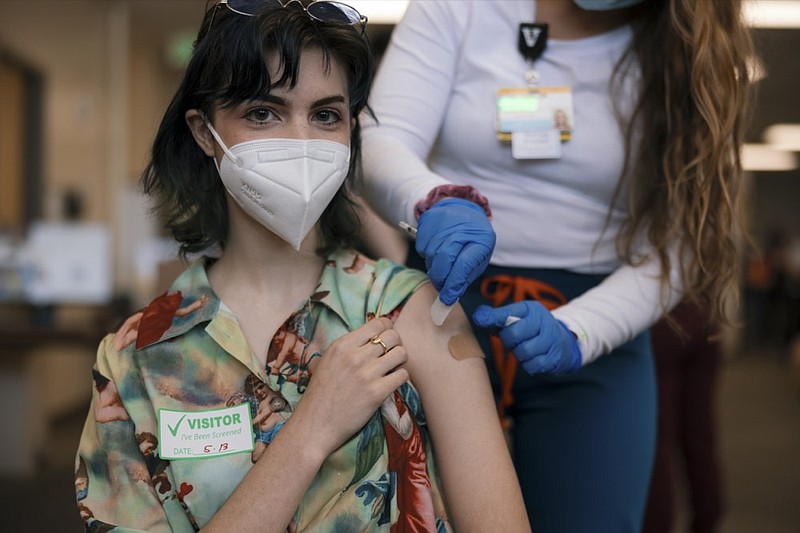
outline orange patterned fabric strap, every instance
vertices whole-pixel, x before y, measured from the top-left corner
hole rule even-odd
[[[507,303],[528,300],[537,300],[549,311],[567,302],[565,296],[557,289],[546,283],[525,277],[501,274],[484,278],[481,284],[481,294],[492,307],[498,307]],[[490,335],[491,355],[501,381],[501,392],[497,407],[503,429],[508,429],[511,424],[505,413],[507,408],[513,405],[513,386],[518,364],[517,359],[508,351],[504,347],[498,335]]]

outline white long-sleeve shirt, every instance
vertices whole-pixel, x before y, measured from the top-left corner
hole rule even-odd
[[[661,297],[660,266],[656,258],[636,268],[620,264],[614,241],[627,212],[625,190],[611,210],[608,227],[605,223],[624,161],[624,137],[615,116],[609,83],[612,71],[633,38],[628,25],[597,36],[570,41],[550,39],[542,56],[534,64],[542,86],[571,86],[573,98],[572,138],[563,145],[560,159],[520,160],[512,158],[510,145],[496,140],[496,94],[499,88],[525,87],[525,73],[531,68],[517,49],[519,23],[534,21],[535,0],[441,1],[429,0],[410,3],[403,20],[395,30],[376,79],[370,103],[380,123],[363,118],[364,194],[380,214],[391,222],[413,221],[413,208],[434,187],[446,184],[473,185],[489,200],[498,241],[491,262],[499,266],[564,269],[581,273],[612,273],[602,284],[554,311],[554,315],[579,336],[584,363],[610,351],[650,326],[681,297],[677,289]],[[617,102],[623,111],[630,111],[636,95],[637,72],[635,68],[624,80]],[[678,287],[677,273],[673,273],[674,287]]]

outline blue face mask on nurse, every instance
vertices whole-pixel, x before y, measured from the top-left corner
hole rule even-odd
[[[590,11],[603,11],[627,8],[643,2],[645,0],[572,0],[580,8]]]

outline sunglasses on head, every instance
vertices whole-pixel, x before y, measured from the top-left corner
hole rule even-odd
[[[354,8],[341,2],[325,0],[314,1],[306,7],[298,0],[289,0],[285,2],[280,0],[221,0],[214,8],[208,30],[209,32],[214,22],[214,15],[219,7],[223,5],[233,12],[245,16],[254,16],[263,6],[279,7],[284,8],[293,3],[298,3],[310,18],[320,22],[341,25],[359,26],[362,33],[366,29],[367,17],[361,14]]]

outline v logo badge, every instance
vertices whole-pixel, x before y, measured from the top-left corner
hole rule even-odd
[[[521,23],[519,26],[518,48],[520,52],[528,61],[532,62],[539,58],[545,49],[547,44],[547,33],[548,28],[547,24],[525,23]]]
[[[529,27],[525,26],[520,28],[525,43],[528,48],[534,48],[535,45],[543,29],[536,27]]]

